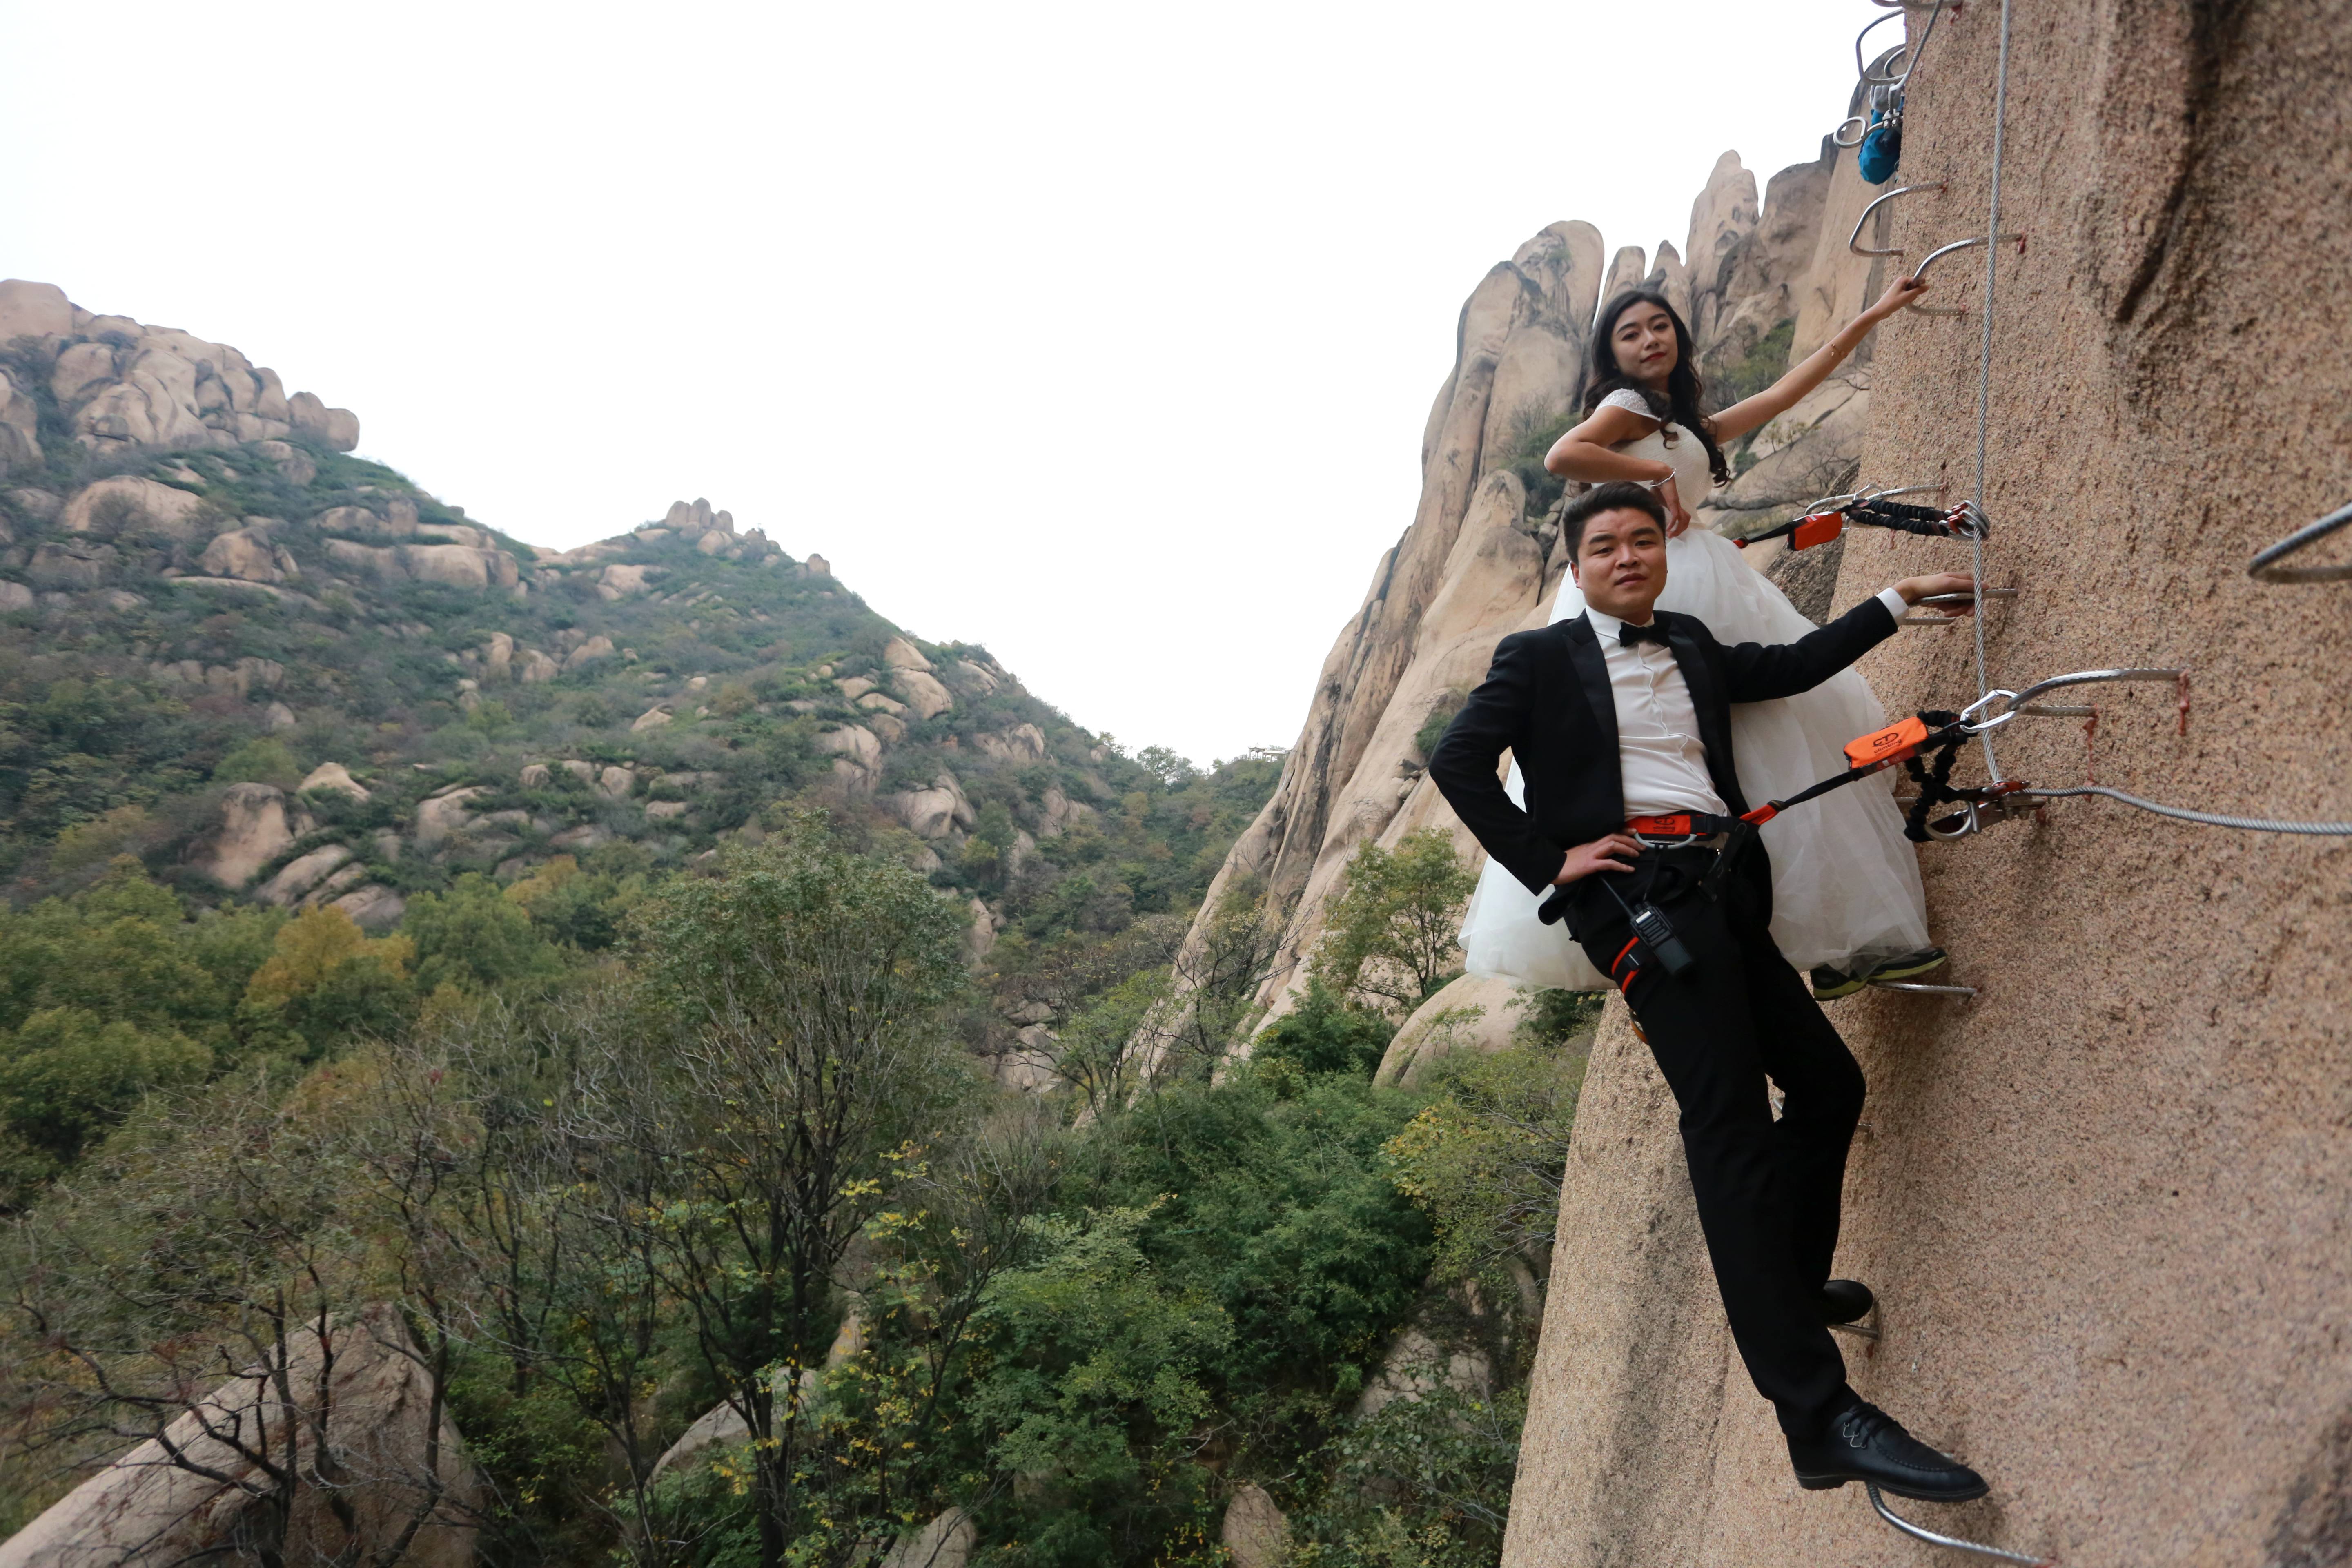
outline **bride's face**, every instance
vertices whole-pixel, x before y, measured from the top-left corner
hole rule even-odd
[[[1620,313],[1611,331],[1612,348],[1621,374],[1645,384],[1662,384],[1677,363],[1678,346],[1671,315],[1664,309],[1646,301],[1639,301]]]

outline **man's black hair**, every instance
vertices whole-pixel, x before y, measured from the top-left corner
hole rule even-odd
[[[1570,502],[1561,513],[1561,528],[1570,563],[1577,560],[1585,529],[1591,519],[1606,511],[1633,509],[1649,516],[1663,531],[1667,525],[1667,512],[1656,493],[1643,484],[1632,481],[1612,481],[1597,485]]]

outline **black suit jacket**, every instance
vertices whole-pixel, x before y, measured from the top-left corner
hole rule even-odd
[[[1471,694],[1429,759],[1429,773],[1457,815],[1491,856],[1530,889],[1540,893],[1551,885],[1568,848],[1622,829],[1625,821],[1616,719],[1602,649],[1589,618],[1581,616],[1501,639],[1486,680]],[[1792,644],[1724,646],[1693,616],[1656,613],[1689,688],[1715,788],[1736,816],[1748,809],[1737,783],[1729,723],[1729,705],[1787,697],[1811,689],[1852,664],[1895,630],[1895,617],[1875,597]],[[1496,775],[1504,751],[1513,752],[1524,780],[1527,809],[1513,805]]]

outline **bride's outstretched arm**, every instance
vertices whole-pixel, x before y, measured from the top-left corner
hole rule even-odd
[[[1784,374],[1773,385],[1712,416],[1713,435],[1719,445],[1726,445],[1784,413],[1822,384],[1858,346],[1876,324],[1918,300],[1929,287],[1925,281],[1906,276],[1898,279],[1877,301],[1800,364]]]

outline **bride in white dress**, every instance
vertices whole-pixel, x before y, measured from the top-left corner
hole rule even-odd
[[[1879,321],[1914,301],[1926,286],[1905,278],[1833,339],[1768,389],[1711,416],[1702,415],[1687,328],[1663,297],[1643,289],[1611,299],[1597,320],[1583,422],[1563,436],[1546,458],[1550,472],[1590,483],[1630,479],[1655,489],[1668,511],[1667,585],[1656,607],[1696,616],[1724,643],[1795,641],[1814,626],[1721,535],[1689,528],[1689,508],[1729,478],[1720,447],[1777,417],[1821,384]],[[1761,829],[1773,870],[1773,938],[1793,966],[1812,970],[1816,995],[1840,995],[1859,988],[1864,977],[1895,978],[1933,969],[1945,956],[1928,944],[1923,891],[1889,771],[1781,815]],[[1851,668],[1801,696],[1732,709],[1737,778],[1750,803],[1780,797],[1845,769],[1844,742],[1885,725],[1885,714],[1860,674]],[[1538,898],[1490,859],[1465,917],[1462,938],[1469,973],[1536,987],[1611,990],[1562,926],[1538,921]],[[1556,623],[1583,613],[1583,597],[1571,577],[1562,581],[1549,619]],[[1514,802],[1524,802],[1516,763],[1506,784]]]

